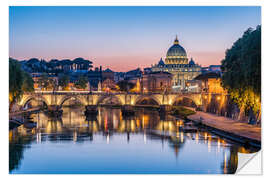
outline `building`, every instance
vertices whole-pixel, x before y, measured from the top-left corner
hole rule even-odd
[[[102,79],[103,81],[107,79],[109,79],[113,81],[114,81],[114,72],[110,69],[108,68],[102,72]]]
[[[211,65],[207,67],[202,67],[202,73],[207,73],[212,72],[221,73],[221,65]]]
[[[199,93],[201,92],[202,82],[200,80],[196,80],[194,79],[192,80],[187,80],[186,83],[186,91],[188,92],[195,93]]]
[[[148,67],[144,68],[144,69],[143,73],[147,74],[152,72],[152,68],[151,67]]]
[[[209,67],[209,71],[213,72],[217,72],[217,73],[221,72],[221,65],[210,65]]]
[[[34,82],[34,89],[37,90],[42,90],[42,88],[40,82],[41,81],[43,77],[42,77],[43,75],[47,77],[50,82],[55,82],[55,84],[58,84],[58,76],[56,76],[52,73],[47,74],[43,73],[30,73],[32,78]],[[46,90],[53,90],[53,87],[51,86],[46,88],[48,89]]]
[[[194,79],[196,80],[200,80],[202,82],[201,86],[202,92],[209,93],[217,94],[221,94],[226,93],[226,91],[221,85],[221,78],[220,73],[212,72],[207,72],[209,73],[201,74]]]
[[[124,80],[124,74],[126,73],[122,72],[115,72],[114,75],[114,80],[116,83],[120,81]]]
[[[193,79],[200,74],[201,74],[201,66],[195,63],[193,59],[191,57],[190,61],[188,60],[186,51],[185,50],[179,43],[177,36],[175,40],[174,39],[174,44],[169,48],[166,55],[165,62],[161,58],[159,62],[151,67],[152,72],[160,72],[160,71],[164,72],[168,72],[172,74],[173,75],[172,80],[172,90],[175,91],[183,90],[187,89],[186,86],[186,82],[187,80],[191,80]]]
[[[124,76],[124,79],[127,80],[140,78],[142,76],[142,72],[139,67],[138,69],[137,67],[137,69],[126,72]]]
[[[165,92],[171,91],[172,83],[172,77],[173,75],[167,72],[162,72],[163,71],[159,72],[152,72],[147,74],[143,74],[141,80],[141,91],[144,92]]]
[[[91,90],[98,90],[98,85],[100,81],[101,83],[102,79],[102,69],[101,65],[100,68],[96,67],[94,71],[92,70],[88,71],[87,74],[88,79],[91,87]]]
[[[115,82],[113,82],[115,81],[109,78],[108,78],[102,82],[102,90],[105,91],[116,91],[117,90],[117,86]]]

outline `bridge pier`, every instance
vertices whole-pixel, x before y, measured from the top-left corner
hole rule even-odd
[[[168,104],[164,105],[160,105],[159,112],[163,114],[167,114],[171,112],[172,110],[172,105],[166,105]]]
[[[85,106],[85,115],[88,116],[96,116],[98,114],[98,110],[96,105],[89,105]]]
[[[134,116],[135,115],[135,111],[134,106],[130,105],[123,105],[121,108],[122,115],[125,116]]]
[[[48,108],[48,115],[52,117],[58,117],[62,116],[63,110],[62,111],[61,106],[57,105],[49,105]]]

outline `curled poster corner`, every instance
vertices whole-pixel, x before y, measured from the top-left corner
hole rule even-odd
[[[261,151],[260,151],[256,153],[246,154],[242,153],[238,153],[238,166],[235,174],[244,175],[249,175],[247,174],[254,175],[260,175],[262,174],[261,161]]]

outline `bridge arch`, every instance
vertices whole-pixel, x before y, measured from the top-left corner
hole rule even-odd
[[[178,96],[173,100],[172,105],[178,106],[177,105],[187,106],[190,107],[197,108],[199,104],[197,102],[193,97],[187,96]]]
[[[67,95],[63,97],[59,102],[59,106],[62,107],[62,106],[66,101],[71,100],[75,100],[79,102],[81,103],[79,104],[85,105],[83,97],[78,96],[74,95],[76,96],[72,95]]]
[[[29,95],[29,96],[27,95],[25,96],[23,96],[21,102],[18,104],[22,106],[22,107],[26,107],[26,106],[29,102],[33,100],[37,101],[41,101],[46,104],[47,107],[49,104],[47,100],[43,97],[41,96]]]
[[[160,100],[155,97],[156,96],[143,95],[141,96],[140,96],[135,99],[135,103],[133,104],[138,105],[161,105],[161,104]]]
[[[111,104],[117,105],[121,105],[123,104],[121,100],[118,96],[110,94],[105,94],[107,95],[103,95],[99,97],[97,101],[97,105],[99,105],[105,102],[108,102],[105,104],[113,105]]]

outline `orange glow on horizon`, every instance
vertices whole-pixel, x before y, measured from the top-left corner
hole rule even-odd
[[[138,68],[142,69],[146,67],[150,67],[155,64],[159,61],[161,57],[165,59],[167,49],[164,46],[164,50],[160,52],[156,50],[156,53],[136,55],[130,54],[123,55],[101,56],[97,54],[91,56],[83,54],[77,53],[75,54],[81,54],[67,57],[65,56],[60,56],[57,54],[50,54],[50,56],[45,56],[39,57],[38,55],[19,57],[15,57],[11,56],[11,57],[19,60],[28,59],[35,57],[39,59],[44,59],[49,62],[52,59],[70,59],[72,60],[78,57],[82,57],[89,60],[93,62],[93,67],[98,67],[102,65],[103,69],[109,68],[116,72],[123,72],[131,70]],[[217,65],[221,64],[221,60],[225,57],[225,50],[218,52],[196,52],[188,51],[187,53],[189,61],[191,56],[195,62],[204,67],[211,65]],[[56,52],[59,53],[64,54],[66,53]]]

